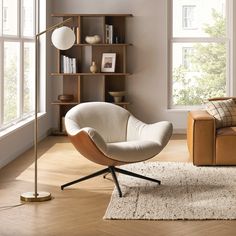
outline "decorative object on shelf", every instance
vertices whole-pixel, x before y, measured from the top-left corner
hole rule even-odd
[[[117,35],[115,38],[115,43],[118,44],[120,43],[119,37]]]
[[[126,91],[111,91],[107,92],[113,97],[115,103],[118,103],[122,102],[123,97],[126,95]]]
[[[89,44],[95,44],[100,42],[101,41],[101,37],[99,35],[96,35],[92,36],[87,36],[85,37],[85,41]]]
[[[58,95],[58,100],[62,102],[68,102],[73,101],[74,97],[72,94],[61,94],[63,95]]]
[[[80,28],[78,27],[76,27],[76,43],[79,44],[80,44]]]
[[[90,69],[91,73],[96,73],[97,71],[97,66],[95,62],[96,61],[93,61],[91,67],[90,65]]]
[[[102,54],[102,58],[101,71],[104,72],[115,72],[116,55],[116,53],[104,53]]]
[[[35,109],[34,128],[34,183],[34,191],[30,192],[22,193],[20,197],[21,200],[27,202],[40,202],[44,201],[51,200],[51,193],[47,192],[38,191],[38,166],[37,168],[38,158],[38,101],[39,81],[38,77],[40,65],[39,67],[39,38],[41,35],[53,30],[54,30],[51,39],[54,46],[60,50],[66,50],[70,48],[74,45],[75,40],[75,36],[71,28],[62,25],[72,20],[72,17],[62,22],[52,26],[41,32],[35,35],[35,106],[34,111]]]

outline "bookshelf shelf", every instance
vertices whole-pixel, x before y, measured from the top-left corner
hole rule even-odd
[[[73,45],[76,47],[82,46],[81,47],[85,46],[89,47],[87,46],[94,47],[109,47],[113,46],[113,47],[128,46],[132,46],[132,44],[128,43],[130,44],[126,43],[116,43],[118,44],[114,43],[113,44],[101,43],[91,44],[85,43],[79,43],[81,44],[77,44]]]
[[[55,105],[66,106],[69,105],[76,105],[79,103],[77,102],[67,102],[55,101],[50,104]]]
[[[128,76],[132,74],[128,73],[93,73],[87,72],[89,73],[51,73],[51,76],[76,76],[74,77],[79,76]]]
[[[131,14],[78,14],[62,13],[54,13],[50,16],[55,17],[133,17],[133,15]]]

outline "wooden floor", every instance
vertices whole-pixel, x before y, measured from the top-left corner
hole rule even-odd
[[[41,203],[30,203],[15,207],[5,207],[16,205],[20,203],[19,197],[22,192],[32,191],[34,186],[33,183],[34,170],[33,165],[33,154],[31,150],[26,153],[0,171],[0,236],[5,235],[30,236],[37,235],[41,236],[48,235],[58,236],[62,235],[101,236],[110,236],[114,235],[121,236],[149,236],[154,235],[162,236],[167,235],[182,236],[186,235],[191,236],[212,236],[225,236],[236,235],[236,221],[215,221],[211,220],[205,221],[147,221],[141,220],[137,221],[103,220],[102,218],[108,205],[113,187],[113,182],[99,177],[87,181],[73,186],[63,191],[60,190],[60,185],[67,182],[102,168],[88,161],[78,154],[73,147],[68,141],[67,137],[49,137],[40,144],[39,154],[40,153],[38,165],[39,175],[39,190],[52,192],[53,200]],[[186,141],[183,136],[175,136],[170,142],[163,152],[150,161],[189,161],[187,152]]]

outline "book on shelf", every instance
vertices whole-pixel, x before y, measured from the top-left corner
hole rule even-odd
[[[77,73],[77,62],[76,58],[71,58],[64,55],[61,55],[61,69],[60,67],[61,73]]]
[[[106,24],[105,27],[105,43],[108,44],[109,44],[109,25]]]
[[[105,27],[105,43],[109,44],[113,44],[114,33],[113,32],[113,25],[110,25],[106,24]]]
[[[113,33],[113,25],[109,25],[109,40],[110,44],[113,44],[113,36],[114,38]]]
[[[72,58],[72,73],[76,73],[77,72],[76,69],[76,58]]]
[[[70,28],[72,29],[75,35],[75,39],[76,37],[75,42],[76,44],[80,44],[80,31],[79,27],[74,27]]]

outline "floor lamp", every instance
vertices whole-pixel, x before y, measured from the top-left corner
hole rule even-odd
[[[66,50],[70,48],[74,45],[75,40],[75,36],[74,33],[71,28],[70,28],[66,26],[62,26],[66,23],[67,23],[72,20],[72,18],[68,18],[68,19],[64,21],[54,25],[50,27],[44,31],[35,35],[35,91],[35,108],[34,131],[34,151],[35,163],[34,168],[35,166],[34,187],[34,191],[32,192],[28,192],[21,194],[20,198],[22,201],[31,202],[40,202],[44,201],[51,200],[51,193],[47,192],[38,191],[38,172],[37,168],[38,150],[38,95],[39,81],[38,77],[39,67],[39,63],[38,59],[39,53],[39,37],[43,34],[51,31],[54,30],[51,37],[53,45],[58,49],[61,50]]]

